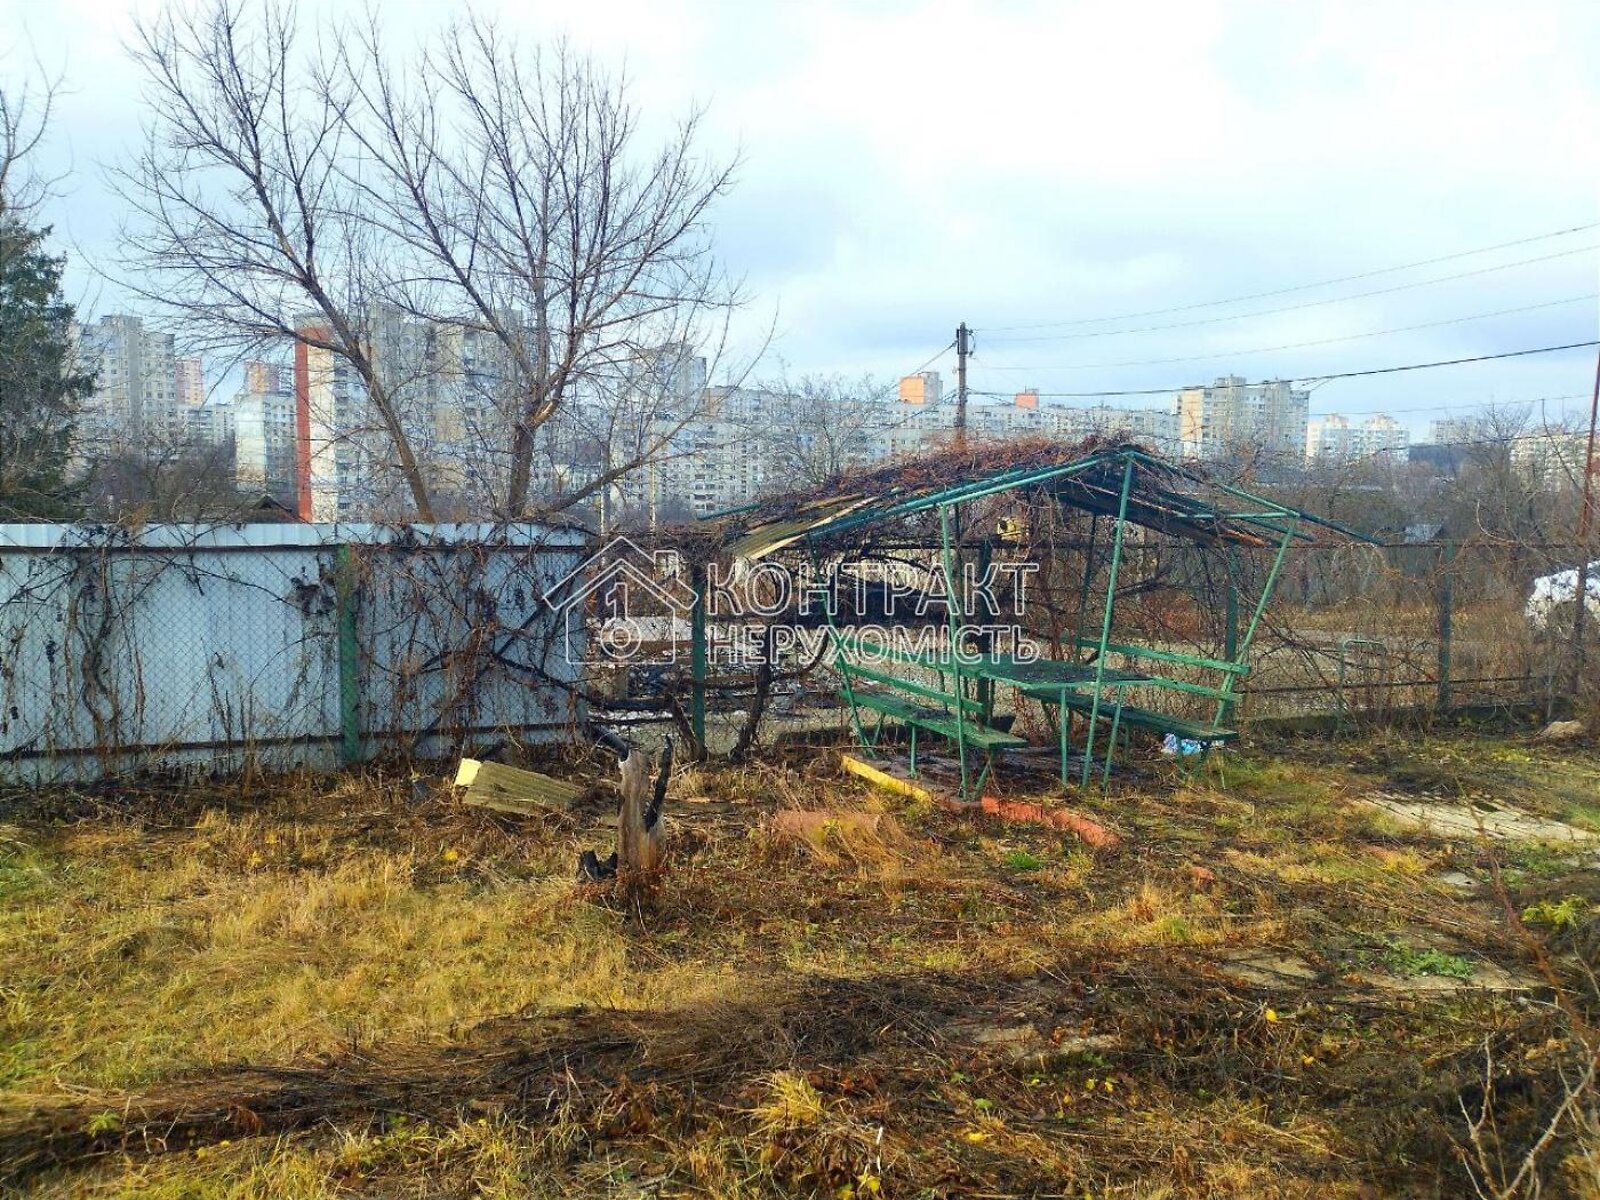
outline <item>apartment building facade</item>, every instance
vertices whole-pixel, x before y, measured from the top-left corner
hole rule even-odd
[[[1184,455],[1208,460],[1251,453],[1295,462],[1303,458],[1307,441],[1309,393],[1282,379],[1251,384],[1240,376],[1223,376],[1209,385],[1183,389],[1178,395],[1179,438]]]
[[[1308,462],[1326,465],[1332,465],[1371,460],[1384,456],[1387,462],[1404,462],[1409,449],[1410,436],[1406,427],[1387,415],[1374,415],[1356,424],[1342,414],[1330,414],[1310,420],[1307,427],[1305,455]]]
[[[175,444],[188,433],[177,400],[177,368],[173,336],[147,329],[140,317],[124,314],[110,314],[78,330],[78,353],[86,368],[97,373],[97,388],[85,404],[77,426],[78,456],[86,461],[119,453]]]
[[[292,373],[277,363],[250,362],[245,365],[245,389],[234,398],[234,465],[236,484],[243,491],[267,495],[291,508],[296,500],[296,398]]]
[[[220,401],[180,410],[185,428],[184,444],[188,447],[199,450],[225,448],[233,442],[236,431],[236,409],[232,402]]]

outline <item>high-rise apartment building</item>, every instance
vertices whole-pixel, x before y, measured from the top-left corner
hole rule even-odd
[[[245,391],[250,394],[264,394],[291,393],[293,389],[292,368],[280,363],[260,361],[248,361],[244,364],[245,378]]]
[[[1123,436],[1144,444],[1160,453],[1173,454],[1178,451],[1178,416],[1172,408],[1125,408],[1101,406],[1052,408],[1045,411],[1046,431],[1052,436],[1071,441],[1078,441],[1090,436],[1110,437]]]
[[[1434,419],[1430,424],[1430,442],[1437,445],[1461,445],[1491,439],[1494,435],[1492,423],[1480,417]]]
[[[205,403],[206,393],[202,360],[196,357],[181,357],[174,360],[175,372],[175,398],[180,411],[200,407]]]
[[[1532,487],[1555,491],[1567,486],[1581,488],[1588,448],[1587,434],[1557,428],[1522,434],[1509,442],[1510,461],[1518,476]]]
[[[1356,451],[1362,457],[1387,456],[1389,462],[1405,462],[1409,446],[1410,436],[1408,428],[1388,415],[1378,414],[1370,417],[1354,430]]]
[[[967,413],[967,427],[969,435],[976,437],[1005,439],[1039,435],[1045,431],[1050,413],[1041,411],[1037,406],[1037,395],[1033,396],[1035,403],[1029,405],[1021,400],[1029,393],[1021,393],[1012,404],[978,402],[970,404]]]
[[[247,392],[238,394],[234,402],[234,458],[236,482],[242,490],[269,495],[287,506],[293,507],[296,495],[295,395],[291,392]]]
[[[112,313],[79,331],[79,356],[87,368],[97,373],[97,388],[86,404],[78,425],[79,454],[86,459],[180,441],[187,433],[177,402],[177,372],[173,336],[147,330],[139,317]]]
[[[901,403],[911,405],[928,406],[938,405],[942,399],[942,384],[939,372],[930,370],[903,377],[899,382],[898,395]]]
[[[1202,458],[1217,458],[1240,453],[1263,453],[1274,458],[1301,459],[1306,447],[1309,393],[1283,380],[1250,384],[1241,376],[1229,376],[1217,378],[1211,385],[1185,389],[1178,394],[1178,412],[1183,453]]]
[[[236,410],[233,404],[228,402],[215,402],[181,410],[186,429],[185,444],[196,449],[224,447],[234,439]]]
[[[330,341],[332,331],[318,318],[304,318],[296,327],[303,340],[296,342],[294,367],[296,512],[302,520],[324,522],[370,517],[373,454],[368,453],[372,432],[368,422],[364,391],[354,383],[349,366],[340,355],[313,343]]]
[[[672,342],[655,348],[636,351],[628,365],[624,391],[637,401],[643,400],[662,409],[664,414],[685,415],[703,403],[708,381],[708,360],[687,343]]]
[[[244,491],[268,495],[287,507],[296,508],[296,397],[292,371],[280,364],[255,361],[245,363],[245,389],[234,399],[234,469],[237,486]]]
[[[1340,414],[1330,414],[1308,421],[1305,453],[1308,461],[1327,465],[1374,459],[1384,455],[1389,462],[1404,461],[1409,445],[1409,430],[1388,415],[1375,415],[1358,424],[1353,424],[1348,417]]]

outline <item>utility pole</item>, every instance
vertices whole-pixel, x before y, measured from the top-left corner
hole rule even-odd
[[[1577,564],[1573,640],[1573,690],[1575,697],[1583,683],[1584,649],[1584,626],[1587,613],[1589,563],[1591,555],[1589,541],[1594,515],[1593,485],[1595,466],[1597,420],[1600,416],[1600,352],[1597,352],[1596,374],[1592,399],[1584,468],[1582,499],[1579,514],[1577,537],[1580,560]]]
[[[967,361],[971,351],[971,329],[962,321],[956,332],[957,370],[957,407],[955,419],[955,439],[957,443],[965,441],[967,423],[968,386],[967,375]]]

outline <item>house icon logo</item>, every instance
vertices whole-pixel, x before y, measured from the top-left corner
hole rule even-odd
[[[625,536],[615,536],[545,591],[544,603],[565,616],[564,653],[573,665],[595,664],[612,665],[636,661],[676,662],[679,646],[687,636],[694,597],[676,569],[676,557],[672,552],[648,553]]]

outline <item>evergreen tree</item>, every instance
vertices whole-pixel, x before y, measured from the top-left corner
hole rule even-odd
[[[0,521],[63,517],[69,513],[74,489],[67,479],[75,417],[80,405],[94,390],[94,378],[77,365],[72,336],[74,309],[63,297],[61,286],[63,259],[47,254],[42,243],[49,230],[31,228],[0,207]]]

